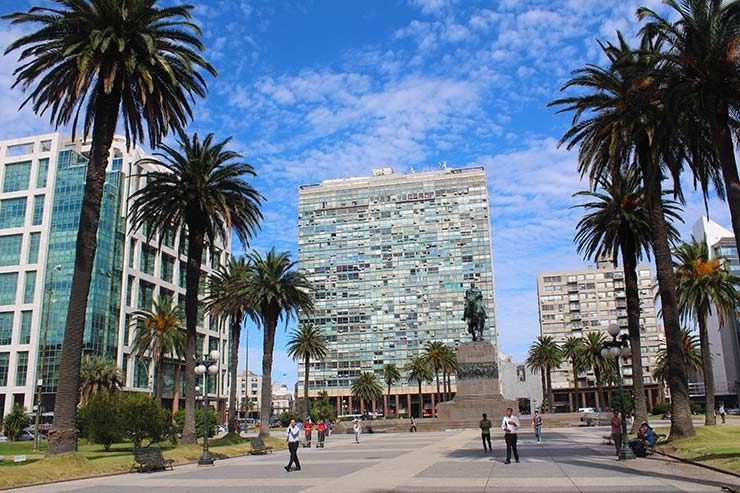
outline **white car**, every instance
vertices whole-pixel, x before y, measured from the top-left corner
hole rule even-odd
[[[580,413],[592,413],[596,412],[596,409],[592,407],[581,407],[583,408],[579,408],[578,411]]]

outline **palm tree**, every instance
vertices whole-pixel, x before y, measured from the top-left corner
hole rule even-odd
[[[571,366],[574,378],[574,383],[575,405],[571,407],[570,411],[573,412],[579,407],[578,403],[579,399],[578,388],[578,373],[582,368],[583,340],[579,337],[568,336],[561,345],[561,349],[563,357],[571,362]]]
[[[132,194],[131,222],[133,230],[149,223],[148,237],[159,231],[160,238],[172,231],[179,231],[181,244],[187,232],[187,260],[185,306],[186,331],[186,390],[185,421],[181,440],[187,444],[195,443],[195,363],[198,311],[198,297],[201,274],[201,267],[206,241],[212,246],[231,240],[232,230],[245,246],[257,228],[262,217],[259,209],[262,197],[243,177],[255,177],[255,170],[248,164],[237,161],[242,156],[227,149],[230,139],[215,143],[213,134],[208,134],[202,141],[197,133],[190,137],[181,133],[178,142],[179,150],[163,144],[153,158],[145,158],[140,162],[151,165],[158,170],[147,173],[147,184]]]
[[[278,323],[282,320],[287,324],[292,317],[297,317],[299,311],[308,314],[314,309],[311,295],[312,285],[304,273],[295,269],[297,263],[292,261],[288,252],[276,252],[273,247],[264,257],[256,251],[249,254],[247,259],[248,269],[247,279],[243,289],[243,296],[253,302],[254,310],[248,315],[258,326],[263,328],[263,351],[262,368],[263,378],[261,394],[261,417],[265,424],[271,414],[272,368],[275,334]],[[260,436],[269,436],[269,427],[263,426],[260,432]]]
[[[371,372],[362,372],[357,379],[356,378],[352,384],[351,389],[352,396],[360,400],[360,407],[363,411],[365,401],[374,401],[382,397],[382,393],[383,389],[375,374]]]
[[[237,385],[239,352],[241,329],[242,324],[246,315],[252,308],[247,298],[242,297],[240,291],[246,281],[246,276],[248,271],[246,260],[242,257],[238,259],[230,259],[226,266],[221,266],[210,277],[208,287],[208,294],[205,300],[205,307],[215,318],[229,321],[230,357],[229,367],[231,384],[229,388],[228,419],[228,429],[230,433],[239,433],[239,424],[237,418]]]
[[[182,314],[180,306],[173,303],[171,297],[164,297],[153,301],[152,309],[135,311],[133,320],[137,328],[131,345],[132,353],[142,357],[147,354],[156,363],[156,400],[161,403],[163,387],[164,363],[166,355],[182,356],[184,352],[185,336],[182,325]]]
[[[388,363],[383,366],[382,373],[383,379],[387,387],[387,400],[386,407],[388,407],[390,402],[390,397],[391,387],[401,380],[401,376],[400,371],[396,365],[392,363]],[[384,409],[386,416],[388,415],[388,409]],[[396,409],[396,414],[398,411]]]
[[[700,152],[702,132],[681,132],[688,127],[663,105],[664,88],[655,77],[661,70],[662,44],[649,36],[643,36],[639,50],[633,50],[618,31],[618,44],[599,44],[609,64],[606,68],[590,65],[575,71],[573,78],[564,85],[562,90],[575,87],[585,89],[584,93],[550,102],[565,107],[560,111],[572,111],[574,115],[571,127],[561,139],[561,143],[568,142],[568,149],[578,146],[579,171],[593,183],[622,169],[633,167],[639,170],[645,192],[645,206],[648,211],[651,230],[651,245],[654,256],[669,356],[669,382],[672,398],[671,438],[692,437],[695,433],[691,416],[687,374],[681,350],[679,317],[676,293],[676,284],[672,266],[670,234],[663,205],[662,183],[665,176],[672,176],[676,195],[680,195],[679,175],[682,163],[689,158],[698,163],[705,155]],[[697,180],[703,183],[706,177],[702,175]]]
[[[436,384],[437,403],[439,403],[441,395],[440,392],[440,384],[439,373],[444,367],[444,363],[446,355],[446,350],[445,352],[446,345],[440,341],[429,341],[425,348],[425,356],[430,367],[434,372]]]
[[[599,400],[599,408],[604,410],[607,406],[603,390],[604,374],[609,372],[610,366],[614,365],[614,361],[610,359],[606,359],[601,356],[601,352],[607,339],[606,333],[598,331],[594,331],[586,334],[583,340],[582,364],[584,369],[593,371],[596,382]]]
[[[409,383],[412,381],[416,381],[418,385],[419,407],[418,419],[422,419],[423,415],[423,405],[422,382],[431,380],[434,376],[429,368],[428,362],[425,356],[422,354],[411,358],[405,366],[404,370],[407,374],[407,379]],[[411,409],[409,409],[409,413],[411,414]]]
[[[451,375],[456,372],[458,368],[457,357],[455,351],[445,344],[442,361],[443,380],[445,384],[445,400],[449,400],[451,395]]]
[[[707,126],[711,148],[718,161],[715,165],[721,172],[725,187],[737,246],[740,250],[740,180],[736,164],[732,134],[736,131],[734,119],[740,103],[740,71],[738,45],[738,33],[740,29],[740,2],[736,0],[724,1],[710,0],[665,1],[676,20],[672,22],[645,7],[638,9],[638,18],[649,20],[642,30],[648,35],[656,35],[665,39],[670,47],[666,56],[665,76],[670,94],[678,110],[688,114],[685,120],[692,123],[689,131],[694,131],[703,126]],[[704,167],[706,163],[694,163]]]
[[[536,342],[530,347],[526,364],[531,370],[539,370],[545,383],[543,390],[547,397],[549,412],[555,412],[554,403],[554,395],[552,387],[551,370],[558,367],[562,362],[563,356],[561,351],[551,336],[538,336]]]
[[[309,405],[308,394],[309,382],[310,360],[323,360],[328,355],[328,345],[323,337],[319,328],[309,323],[300,324],[299,328],[292,333],[287,345],[287,354],[295,360],[302,359],[304,364],[304,416],[309,416]]]
[[[88,297],[96,248],[96,238],[109,153],[120,115],[128,144],[136,144],[148,137],[151,147],[156,146],[169,131],[183,129],[192,117],[192,102],[195,97],[205,97],[206,83],[199,69],[216,76],[214,68],[201,57],[200,29],[190,21],[190,4],[157,9],[151,0],[56,0],[57,8],[36,8],[3,16],[14,24],[40,25],[39,30],[25,35],[9,45],[4,54],[21,49],[20,66],[14,71],[15,85],[30,93],[21,106],[31,103],[33,111],[40,115],[50,112],[51,123],[56,127],[71,125],[74,135],[81,115],[83,119],[83,138],[91,134],[92,140],[77,238],[74,269],[60,361],[59,375],[64,375],[57,386],[54,421],[47,454],[51,455],[77,450],[76,413],[79,394],[81,354]]]
[[[84,360],[81,365],[80,379],[81,385],[79,391],[81,404],[85,404],[93,394],[104,391],[112,394],[123,386],[123,378],[120,370],[114,360],[100,356],[93,356]]]
[[[604,257],[611,258],[616,265],[621,252],[625,277],[625,285],[628,325],[632,355],[632,376],[635,399],[635,421],[641,423],[647,420],[647,405],[644,387],[640,330],[640,297],[636,269],[639,260],[650,255],[651,228],[649,213],[646,207],[645,193],[638,170],[631,168],[623,173],[616,171],[609,177],[598,177],[597,184],[602,190],[575,193],[575,196],[586,197],[593,201],[575,206],[585,208],[586,214],[577,224],[575,240],[578,253],[594,260]],[[663,208],[665,216],[671,220],[681,220],[677,212],[678,208],[674,201],[663,199]],[[678,232],[670,222],[666,226],[671,239],[679,238]]]
[[[675,249],[676,276],[678,283],[678,297],[681,314],[685,319],[694,319],[698,322],[706,401],[705,425],[716,425],[716,419],[714,412],[715,397],[711,350],[707,324],[707,320],[714,306],[717,312],[720,328],[734,312],[740,301],[737,289],[740,284],[740,278],[731,274],[726,258],[718,256],[710,259],[708,246],[705,241],[699,242],[692,238],[691,242],[682,244]]]
[[[688,329],[682,329],[681,332],[684,357],[685,363],[689,372],[696,373],[702,372],[703,368],[702,356],[700,350],[700,342],[699,337],[693,334]],[[656,361],[653,373],[654,380],[664,382],[667,380],[669,370],[667,362],[667,351],[665,347],[661,347],[656,354]]]

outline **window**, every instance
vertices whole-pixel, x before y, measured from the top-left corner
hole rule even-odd
[[[7,386],[8,371],[9,363],[9,352],[2,352],[0,355],[0,386],[3,387]]]
[[[30,344],[31,332],[32,316],[33,312],[31,311],[21,311],[21,318],[20,337],[19,344]]]
[[[28,189],[30,177],[31,165],[30,160],[25,162],[13,163],[6,164],[3,182],[3,192],[14,192]]]
[[[27,350],[22,352],[18,352],[17,355],[16,380],[15,383],[16,386],[25,386],[26,384],[28,365],[28,354]]]
[[[175,259],[168,255],[162,253],[161,270],[161,278],[165,281],[171,283],[173,282],[174,270]]]
[[[139,290],[139,299],[138,308],[147,310],[151,309],[154,291],[154,285],[150,283],[144,281],[140,281]]]
[[[7,345],[11,344],[12,336],[12,329],[14,318],[14,312],[0,312],[0,345]]]
[[[43,220],[44,209],[44,205],[45,195],[34,195],[32,225],[41,225]]]
[[[140,266],[140,270],[150,275],[154,275],[154,269],[156,254],[156,250],[152,247],[146,244],[142,244]]]
[[[129,241],[129,268],[134,268],[135,258],[136,245],[137,243],[135,239],[131,238]]]
[[[10,305],[15,304],[18,277],[18,273],[5,273],[0,275],[0,305]]]
[[[36,232],[30,233],[29,240],[29,246],[27,264],[34,264],[38,263],[38,258],[40,246],[40,237],[41,233]]]
[[[42,188],[46,187],[47,181],[48,170],[49,160],[47,159],[40,159],[38,164],[38,168],[36,186],[38,188]]]
[[[28,304],[33,302],[35,293],[36,281],[36,271],[27,271],[25,277],[24,296],[23,303]]]
[[[26,209],[26,197],[17,198],[0,200],[0,229],[7,228],[22,227],[24,224]]]
[[[20,262],[20,258],[22,235],[12,235],[8,236],[0,236],[0,266],[7,266],[18,265]]]
[[[220,264],[220,262],[221,252],[217,249],[214,248],[211,253],[211,266],[213,269],[217,269]]]

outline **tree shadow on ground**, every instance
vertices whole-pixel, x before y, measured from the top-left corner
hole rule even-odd
[[[728,486],[728,483],[704,479],[700,479],[677,474],[667,474],[630,468],[625,465],[615,465],[599,463],[595,463],[584,460],[571,459],[569,460],[557,460],[556,463],[603,470],[608,470],[624,474],[670,480],[687,482],[702,485],[710,485],[719,488]],[[640,460],[647,460],[645,459],[637,459]]]

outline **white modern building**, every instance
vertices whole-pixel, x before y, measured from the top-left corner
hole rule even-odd
[[[238,386],[237,399],[239,407],[239,413],[243,416],[247,414],[251,417],[258,416],[261,408],[262,376],[246,370],[237,377],[238,381]]]
[[[36,383],[42,384],[42,405],[44,412],[53,409],[54,395],[58,379],[59,360],[69,297],[89,144],[53,133],[0,141],[0,409],[6,414],[15,403],[31,409],[35,402]],[[116,137],[112,146],[101,209],[97,250],[89,299],[83,349],[84,357],[97,355],[114,359],[124,372],[126,389],[153,392],[154,367],[147,358],[131,354],[130,345],[135,334],[130,319],[137,309],[150,309],[153,298],[168,296],[177,302],[184,303],[185,236],[175,232],[162,239],[161,247],[157,236],[147,242],[144,231],[131,232],[127,216],[130,194],[144,183],[146,171],[138,162],[144,156],[139,148],[127,149],[123,137]],[[225,324],[217,324],[202,313],[199,323],[199,347],[204,351],[219,349],[224,355],[228,346],[228,331]],[[218,399],[221,407],[228,392],[228,360],[222,357],[220,374],[209,390],[213,399]],[[202,272],[207,275],[229,256],[229,244],[216,246],[205,255]],[[164,397],[172,400],[176,361],[167,361],[164,370]],[[181,374],[179,398],[184,398],[184,375]],[[38,367],[43,354],[43,376]]]
[[[740,400],[740,321],[734,314],[727,320],[725,324],[720,326],[717,311],[714,307],[708,321],[708,331],[715,385],[716,402],[724,401],[728,407],[737,407]],[[733,232],[725,228],[703,215],[694,225],[692,229],[692,236],[698,241],[706,241],[711,259],[721,255],[730,262],[729,268],[734,276],[740,276],[740,261]],[[690,385],[690,394],[694,397],[701,399],[704,395],[704,388],[703,383],[699,385]]]
[[[277,416],[284,412],[293,411],[294,396],[287,384],[279,382],[272,383],[272,401],[271,405],[272,409],[272,415]]]
[[[521,411],[532,411],[541,407],[543,400],[543,392],[541,382],[541,376],[539,370],[530,371],[524,363],[516,363],[511,356],[498,352],[499,378],[501,385],[501,392],[504,399],[519,400]],[[526,404],[526,400],[529,402],[529,406],[522,409],[522,404]]]

